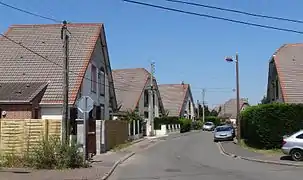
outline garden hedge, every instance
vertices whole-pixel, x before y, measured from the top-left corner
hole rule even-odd
[[[191,129],[192,125],[192,121],[191,119],[181,118],[180,120],[179,118],[180,126],[180,133],[182,133],[189,132]]]
[[[263,104],[249,107],[242,112],[241,113],[241,135],[248,145],[259,148],[264,149],[280,148],[283,136],[289,134],[293,133],[303,128],[303,104],[289,104],[275,103],[273,104]]]
[[[190,131],[191,130],[192,120],[184,118],[176,117],[158,117],[154,119],[154,129],[161,129],[161,125],[178,124],[180,124],[180,131],[181,133]]]
[[[180,124],[179,119],[179,117],[157,117],[155,118],[154,119],[154,129],[161,129],[161,125],[177,124]]]

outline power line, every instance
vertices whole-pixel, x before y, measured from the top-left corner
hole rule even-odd
[[[223,8],[215,6],[206,5],[204,4],[191,2],[187,2],[179,0],[167,0],[165,1],[171,2],[183,4],[194,6],[202,7],[206,8],[219,10],[222,11],[231,12],[239,14],[242,14],[250,16],[265,18],[269,19],[285,21],[296,23],[303,23],[303,21],[299,20],[292,19],[280,17],[271,16],[259,14],[247,12],[233,9]]]
[[[165,10],[170,11],[178,12],[180,13],[192,15],[214,19],[226,21],[234,23],[247,25],[250,26],[259,27],[267,29],[271,29],[280,31],[296,33],[297,34],[303,34],[303,31],[301,31],[290,29],[276,27],[272,26],[253,23],[237,20],[221,17],[204,14],[187,11],[179,9],[173,8],[157,5],[146,3],[136,1],[128,0],[122,0],[122,1],[130,3],[137,4],[141,5]]]
[[[42,58],[42,59],[47,61],[55,65],[63,68],[63,66],[62,65],[55,62],[51,60],[50,60],[42,55],[36,52],[25,46],[21,43],[19,43],[5,35],[1,33],[0,32],[0,36],[1,36],[13,43],[18,45],[30,52]],[[81,77],[92,82],[103,85],[108,87],[112,87],[110,85],[107,85],[91,79],[84,76],[82,76],[77,73],[73,71],[70,70],[68,71],[76,75],[77,76]],[[115,90],[128,91],[129,91],[129,90],[118,88],[113,87]],[[135,91],[137,90],[133,90],[131,91]],[[130,84],[129,86],[131,86]]]
[[[60,22],[58,23],[62,23],[62,21],[49,17],[48,17],[35,13],[19,8],[12,5],[10,5],[1,1],[0,2],[1,6],[2,5],[18,11],[34,16],[44,19],[45,19],[56,22],[56,23]]]

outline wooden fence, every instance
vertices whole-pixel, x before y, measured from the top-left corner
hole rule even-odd
[[[61,120],[32,119],[0,119],[0,152],[5,153],[14,153],[16,154],[28,152],[36,146],[44,137],[55,136],[60,137],[61,127]]]
[[[127,121],[113,120],[106,120],[105,123],[105,132],[106,150],[109,150],[120,144],[121,144],[125,143],[128,139],[128,133],[129,135],[128,128],[128,123]]]

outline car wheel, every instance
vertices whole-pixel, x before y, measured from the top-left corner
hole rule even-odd
[[[217,142],[219,142],[215,139],[212,141]]]
[[[292,150],[290,154],[293,160],[296,161],[302,161],[303,159],[303,151],[299,149],[295,149],[293,150]]]

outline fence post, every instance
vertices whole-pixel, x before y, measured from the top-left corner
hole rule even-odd
[[[47,142],[48,141],[49,131],[49,121],[50,120],[46,119],[44,121],[44,138]]]

